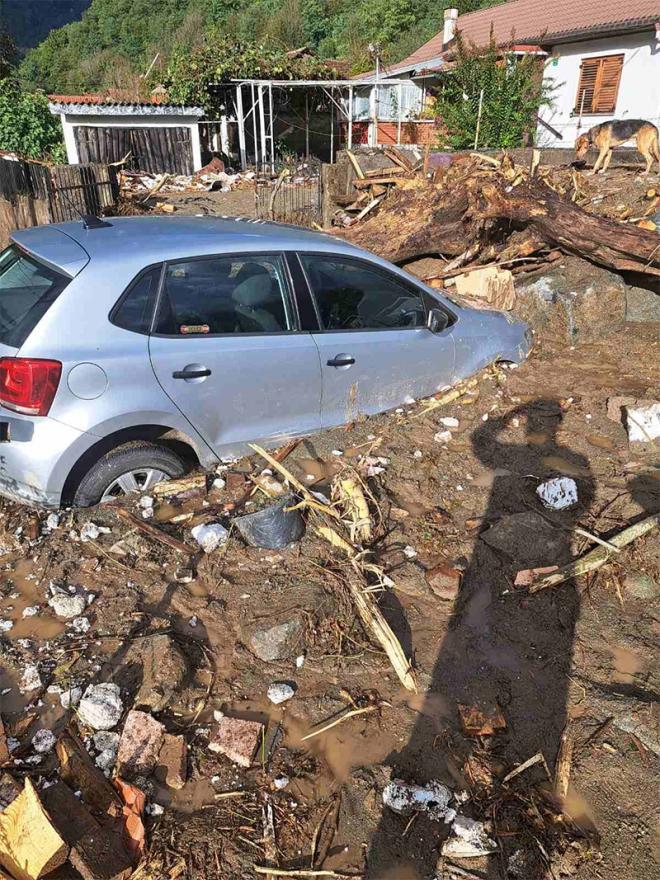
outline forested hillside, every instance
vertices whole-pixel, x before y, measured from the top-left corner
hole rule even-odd
[[[48,36],[50,31],[80,18],[83,12],[93,0],[0,0],[0,20],[11,36],[19,51],[23,52],[35,46]]]
[[[367,48],[370,43],[379,43],[385,63],[396,61],[418,46],[441,28],[444,8],[457,5],[461,13],[492,4],[498,0],[156,0],[93,0],[81,19],[51,32],[40,45],[28,52],[20,67],[20,75],[26,85],[63,93],[123,86],[148,69],[158,55],[151,72],[156,76],[165,69],[171,54],[178,46],[190,51],[201,46],[209,33],[218,33],[228,40],[288,49],[310,46],[323,58],[342,58],[348,61],[353,72],[367,69],[373,64]]]

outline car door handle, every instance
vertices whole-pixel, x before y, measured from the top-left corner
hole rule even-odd
[[[174,371],[172,375],[174,379],[187,379],[202,378],[210,376],[212,371],[207,368],[202,369],[186,369],[178,371]]]
[[[349,366],[355,363],[355,358],[349,355],[340,354],[331,359],[327,360],[327,365],[334,367],[340,367]]]

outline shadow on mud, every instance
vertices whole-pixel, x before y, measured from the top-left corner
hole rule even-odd
[[[586,458],[559,444],[557,433],[563,417],[558,401],[539,399],[482,423],[470,436],[479,461],[497,473],[484,517],[489,527],[477,540],[433,671],[425,702],[405,747],[387,758],[394,777],[424,785],[435,778],[455,789],[466,789],[465,763],[475,757],[498,776],[541,751],[552,771],[567,718],[567,698],[579,597],[573,581],[532,596],[511,589],[517,570],[564,563],[572,559],[572,530],[592,501],[594,485]],[[432,878],[448,827],[418,814],[412,823],[385,807],[369,851],[367,877],[372,880]],[[503,712],[507,729],[480,743],[459,734],[458,704]],[[538,850],[534,841],[525,839],[524,825],[516,820],[515,809],[498,817],[500,853],[492,857],[487,876],[500,879],[509,854],[525,846]],[[560,512],[542,507],[535,493],[539,482],[558,473],[570,473],[578,487],[578,504]],[[501,436],[515,418],[525,427],[525,443],[505,443]],[[473,811],[474,818],[485,819],[494,817]]]

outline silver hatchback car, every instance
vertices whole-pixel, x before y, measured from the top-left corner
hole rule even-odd
[[[402,405],[407,399],[427,396],[496,360],[520,362],[529,352],[531,336],[525,325],[507,314],[462,307],[388,262],[330,236],[278,224],[230,218],[113,217],[105,224],[74,222],[16,231],[0,262],[0,493],[15,500],[49,507],[91,505],[131,491],[145,491],[162,478],[180,475],[193,464],[211,468],[223,458],[243,455],[250,440],[269,446]]]

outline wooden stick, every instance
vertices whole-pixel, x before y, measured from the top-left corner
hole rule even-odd
[[[160,542],[179,552],[192,556],[196,554],[196,550],[152,525],[139,519],[123,508],[117,508],[116,511],[119,516],[127,521],[133,526],[155,540]]]
[[[516,767],[503,778],[502,784],[505,784],[521,773],[533,766],[540,763],[544,768],[548,779],[552,778],[546,761],[542,753],[540,751]]]
[[[399,678],[406,689],[417,692],[417,685],[415,675],[399,641],[386,620],[372,593],[366,590],[367,584],[365,574],[358,559],[361,552],[335,529],[334,523],[341,520],[340,514],[331,507],[320,503],[299,480],[294,477],[283,465],[256,443],[248,445],[264,458],[279,472],[309,501],[310,516],[317,516],[317,522],[314,526],[316,532],[333,546],[346,554],[351,562],[352,570],[346,580],[360,618],[366,630],[370,631],[383,648]],[[329,521],[333,525],[325,525]]]
[[[379,706],[368,706],[366,707],[350,710],[332,721],[301,738],[301,742],[308,740],[327,731],[349,719],[352,717],[370,713],[377,710]]]
[[[554,783],[554,792],[563,801],[566,797],[568,792],[572,761],[574,742],[570,720],[566,725],[562,733],[558,755],[555,768]]]
[[[529,588],[529,593],[536,593],[543,589],[557,585],[572,578],[577,577],[600,568],[611,558],[612,552],[608,547],[599,546],[560,568],[556,571],[542,576],[533,582]],[[660,514],[654,514],[627,528],[612,537],[608,542],[617,548],[622,548],[640,537],[656,528],[660,522]]]
[[[251,485],[236,502],[229,502],[224,505],[224,513],[230,512],[234,513],[241,509],[245,504],[258,490],[257,485]],[[273,457],[274,462],[282,462],[297,448],[302,441],[298,438],[285,445],[277,451]]]
[[[360,179],[364,179],[365,176],[363,170],[362,170],[356,157],[351,150],[347,150],[346,152],[355,172],[356,176]]]

